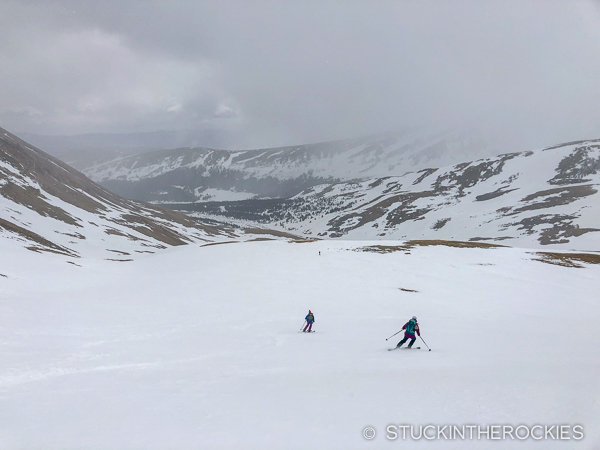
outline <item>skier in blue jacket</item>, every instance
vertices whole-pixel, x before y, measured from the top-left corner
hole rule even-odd
[[[314,322],[315,321],[313,313],[309,310],[309,312],[307,316],[306,315],[305,320],[307,323],[303,330],[303,332],[307,332],[307,328],[308,328],[308,332],[311,332],[312,326],[312,325]]]
[[[404,337],[397,345],[397,347],[401,347],[406,341],[410,339],[409,343],[408,348],[412,348],[412,346],[416,340],[415,333],[420,336],[420,331],[416,316],[414,316],[401,328],[406,331]]]

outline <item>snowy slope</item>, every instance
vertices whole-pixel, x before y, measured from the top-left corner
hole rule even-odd
[[[306,190],[291,199],[176,205],[170,207],[191,212],[198,217],[221,217],[225,219],[244,219],[317,237],[343,237],[349,239],[448,239],[484,241],[502,241],[511,246],[530,246],[549,245],[569,249],[600,250],[600,196],[597,189],[600,184],[600,140],[571,143],[533,152],[513,153],[437,169],[427,169],[394,177],[385,177],[319,185]]]
[[[148,253],[169,246],[201,241],[206,242],[231,239],[232,235],[229,231],[203,225],[181,214],[124,199],[106,190],[70,167],[0,128],[0,240],[10,239],[31,250],[57,253],[74,257],[92,253],[99,256],[122,259],[134,252]]]
[[[325,182],[377,176],[397,175],[427,167],[445,165],[469,160],[494,154],[495,149],[477,133],[457,132],[426,133],[421,130],[413,130],[402,133],[389,133],[348,140],[277,148],[241,151],[229,151],[204,148],[185,148],[162,151],[128,157],[86,168],[83,172],[92,179],[115,192],[129,198],[155,202],[187,202],[228,200],[231,191],[252,196],[278,198],[291,196],[310,186]]]
[[[260,242],[205,246],[191,245],[170,248],[154,255],[138,255],[125,264],[82,257],[79,267],[64,263],[64,257],[54,254],[36,255],[21,248],[3,249],[0,265],[0,345],[0,448],[5,449],[45,448],[152,449],[354,449],[393,448],[479,449],[598,449],[600,444],[600,361],[598,357],[600,265],[574,268],[545,264],[531,251],[512,248],[461,248],[422,246],[391,252],[379,242],[337,241],[306,243]],[[387,441],[384,428],[390,424],[407,425],[582,425],[584,440],[479,440]],[[413,315],[418,315],[423,337],[434,351],[386,351],[399,337],[385,341]],[[297,333],[309,308],[316,314],[315,334]],[[366,425],[378,431],[373,442],[361,437]]]

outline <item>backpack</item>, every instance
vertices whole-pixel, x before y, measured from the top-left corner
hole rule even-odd
[[[415,327],[417,324],[417,322],[413,319],[411,319],[407,324],[406,330],[405,330],[407,334],[414,335],[415,331]]]
[[[307,316],[307,321],[309,322],[314,321],[314,316],[312,313]]]

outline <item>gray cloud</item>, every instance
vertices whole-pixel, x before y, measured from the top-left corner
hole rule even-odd
[[[3,0],[0,21],[0,122],[11,130],[53,134],[91,132],[149,131],[159,129],[215,129],[224,135],[229,147],[258,147],[341,138],[411,125],[460,126],[473,124],[523,147],[544,145],[566,140],[600,136],[600,14],[597,2],[568,0],[468,1],[306,1],[300,2],[260,1],[99,1]]]

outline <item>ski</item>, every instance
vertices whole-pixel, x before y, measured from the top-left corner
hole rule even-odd
[[[399,347],[401,348],[396,347],[394,348],[388,349],[388,351],[391,351],[400,349],[411,350],[419,349],[422,347],[411,347],[413,348],[405,347]]]

